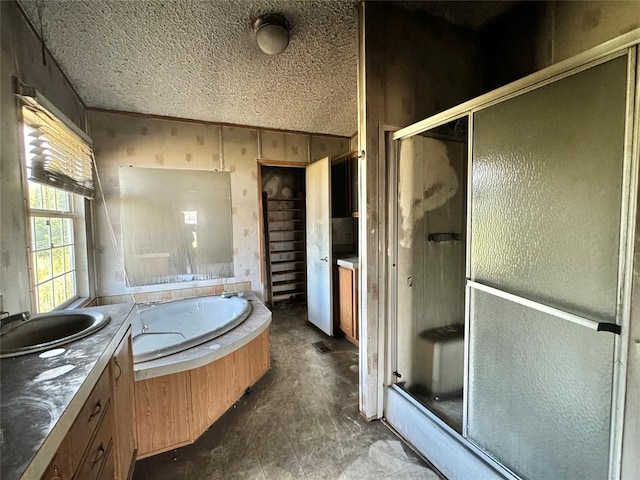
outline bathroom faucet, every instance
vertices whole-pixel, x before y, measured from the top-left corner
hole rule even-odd
[[[137,302],[136,305],[138,307],[154,307],[162,303],[164,303],[160,301],[149,301],[145,302]]]
[[[29,311],[26,311],[11,315],[7,314],[10,312],[0,312],[0,335],[4,334],[13,329],[23,322],[28,321],[31,315]]]
[[[228,292],[226,290],[222,292],[221,297],[222,298],[230,298],[234,296],[237,296],[237,293]]]

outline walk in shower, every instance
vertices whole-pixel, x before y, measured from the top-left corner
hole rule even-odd
[[[629,293],[637,184],[638,159],[631,146],[635,79],[638,72],[634,47],[569,69],[483,97],[397,132],[391,156],[390,265],[395,273],[390,281],[391,309],[389,379],[385,410],[387,421],[440,467],[437,455],[449,459],[444,473],[458,478],[499,474],[509,478],[553,479],[562,478],[618,478],[623,397],[619,359],[626,354],[625,324],[629,322]],[[465,455],[477,462],[460,467]]]

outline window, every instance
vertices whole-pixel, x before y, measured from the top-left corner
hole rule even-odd
[[[33,271],[34,293],[36,304],[36,311],[43,312],[52,310],[78,297],[76,266],[76,229],[73,224],[76,217],[73,194],[45,185],[29,181],[29,213],[31,236],[31,263]]]
[[[65,307],[83,297],[89,297],[88,264],[85,212],[85,197],[93,197],[91,148],[86,140],[72,130],[47,108],[42,107],[35,99],[21,97],[26,104],[22,109],[23,131],[28,196],[27,207],[30,236],[30,263],[33,293],[33,310],[39,313]]]

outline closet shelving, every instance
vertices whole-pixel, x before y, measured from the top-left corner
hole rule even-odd
[[[263,194],[263,200],[266,236],[267,267],[269,290],[269,303],[272,305],[278,302],[287,301],[304,301],[306,296],[306,256],[305,233],[305,203],[304,198],[268,198],[265,191]]]

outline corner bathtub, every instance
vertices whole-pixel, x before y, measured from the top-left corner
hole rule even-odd
[[[132,320],[132,339],[134,356],[136,427],[138,443],[138,458],[144,458],[192,443],[251,388],[270,368],[269,328],[272,313],[250,292],[245,292],[244,298],[198,297],[140,308],[140,317]],[[144,324],[149,328],[143,332]]]
[[[188,349],[220,336],[236,327],[246,319],[251,312],[251,304],[247,299],[236,296],[225,298],[218,296],[198,297],[158,304],[144,305],[140,308],[139,321],[134,322],[132,335],[134,363],[142,362],[159,358]]]

